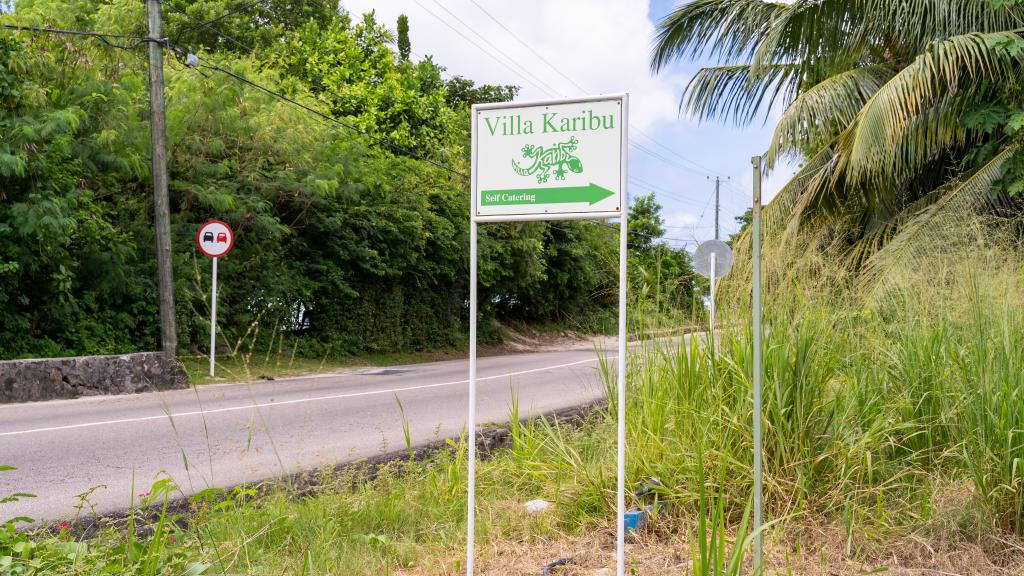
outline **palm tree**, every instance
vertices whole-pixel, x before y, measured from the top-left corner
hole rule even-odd
[[[934,243],[947,223],[1006,204],[1012,179],[1003,175],[1016,170],[1014,129],[1024,126],[1024,113],[1018,113],[1024,67],[1024,10],[1016,0],[796,0],[787,4],[757,0],[694,0],[675,9],[660,22],[652,58],[652,70],[658,71],[679,58],[705,56],[719,64],[702,70],[686,85],[679,109],[700,119],[748,124],[783,109],[765,158],[769,170],[785,156],[801,158],[802,168],[765,210],[766,233],[779,242],[798,238],[837,251],[866,278],[879,280]]]

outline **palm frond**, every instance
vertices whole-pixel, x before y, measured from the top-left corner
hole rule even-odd
[[[866,22],[870,27],[871,37],[897,42],[912,54],[919,53],[932,42],[973,32],[988,33],[1014,29],[1024,24],[1024,9],[1009,6],[997,7],[993,2],[974,0],[862,0],[866,10],[871,16]]]
[[[659,22],[652,52],[651,68],[654,73],[682,58],[708,57],[722,62],[731,61],[747,61],[755,51],[759,40],[766,35],[775,15],[785,9],[784,5],[755,0],[694,0],[678,7]]]
[[[746,125],[761,113],[766,113],[780,102],[788,102],[795,98],[801,80],[799,70],[795,65],[761,66],[755,74],[751,65],[740,65],[703,68],[689,81],[680,104],[680,110],[702,120],[731,118],[736,125]]]
[[[992,187],[1003,175],[1004,164],[1016,153],[1016,146],[1007,146],[987,163],[961,182],[954,183],[940,188],[941,198],[936,201],[911,205],[911,209],[918,208],[918,212],[902,216],[903,223],[898,232],[868,259],[864,267],[861,282],[868,293],[875,294],[883,288],[894,271],[912,266],[915,261],[922,261],[928,255],[944,249],[950,237],[956,240],[957,236],[949,231],[958,229],[958,224],[977,216],[981,211],[993,205]]]
[[[1008,49],[1006,44],[1020,38],[1014,31],[981,34],[973,33],[954,37],[934,44],[883,86],[869,99],[840,140],[840,170],[850,183],[887,184],[894,169],[899,172],[918,166],[961,136],[953,126],[956,120],[949,112],[949,106],[979,97],[987,81],[995,82],[1014,78],[1024,60],[1024,55]]]
[[[826,79],[800,95],[789,105],[777,124],[770,147],[766,155],[766,163],[769,168],[773,167],[781,155],[802,153],[815,144],[833,138],[847,128],[871,96],[895,74],[889,67],[878,65],[869,65],[846,71]]]

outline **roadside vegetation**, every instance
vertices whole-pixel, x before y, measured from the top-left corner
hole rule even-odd
[[[776,521],[767,531],[767,573],[844,573],[856,569],[925,569],[960,574],[1019,574],[1024,561],[1024,438],[1024,278],[1019,257],[1010,262],[1003,244],[904,273],[903,283],[876,299],[864,300],[856,289],[821,275],[822,261],[814,267],[814,275],[774,289],[767,301],[765,356],[765,457],[767,518]],[[255,491],[207,492],[193,499],[187,525],[139,541],[141,555],[161,554],[176,565],[164,573],[180,573],[190,561],[209,566],[209,573],[283,574],[458,574],[464,542],[466,473],[464,444],[454,443],[423,462],[398,461],[371,480],[358,467],[335,474],[325,470],[313,489],[299,494],[284,484],[257,498]],[[736,531],[748,511],[751,481],[750,333],[746,310],[733,306],[714,349],[694,338],[680,348],[651,344],[634,355],[629,374],[628,406],[629,482],[638,487],[657,477],[659,486],[630,504],[668,504],[631,549],[641,574],[687,574],[697,539],[719,525],[725,526],[727,556],[735,550]],[[607,565],[614,542],[614,405],[591,414],[583,423],[521,420],[510,391],[511,444],[480,464],[478,481],[480,560],[485,574],[524,574],[564,555],[576,558],[561,574]],[[31,535],[32,550],[0,547],[0,565],[11,574],[94,574],[110,562],[123,562],[124,523],[103,530],[75,556],[70,537]],[[554,504],[541,514],[525,513],[524,502],[540,498]],[[607,362],[599,370],[610,391],[614,391],[614,366]],[[948,272],[937,285],[931,271],[941,265]],[[412,445],[433,440],[410,437]]]
[[[411,57],[416,25],[404,25],[401,39],[373,16],[336,12],[329,1],[267,0],[244,10],[225,0],[165,1],[165,33],[178,49],[199,55],[199,68],[188,68],[167,50],[166,88],[172,235],[180,350],[184,356],[208,353],[210,261],[195,249],[195,229],[210,217],[235,227],[236,248],[220,262],[219,358],[286,348],[300,358],[333,361],[354,354],[404,353],[464,346],[467,326],[470,105],[512,99],[517,87],[484,85],[454,75],[428,57]],[[159,348],[150,183],[146,44],[123,50],[97,39],[0,30],[0,349],[0,359],[151,351]],[[594,223],[557,222],[487,226],[480,240],[481,337],[499,340],[498,323],[561,324],[580,331],[601,331],[614,319],[617,241],[614,229]],[[19,0],[0,4],[0,23],[145,36],[146,4],[132,0]],[[632,235],[636,264],[659,262],[659,306],[689,308],[696,288],[687,253],[657,239],[663,232],[658,225],[643,227],[647,236]],[[329,121],[228,75],[240,76],[337,120]],[[639,204],[638,222],[657,213],[656,202]]]

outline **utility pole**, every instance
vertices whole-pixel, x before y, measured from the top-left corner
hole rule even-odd
[[[156,238],[159,304],[162,349],[167,356],[175,357],[177,345],[174,288],[167,173],[167,157],[164,100],[163,55],[163,42],[161,26],[161,0],[147,0],[149,35],[149,69],[152,146],[152,171],[154,206],[154,225]]]
[[[715,209],[714,226],[715,232],[714,239],[719,241],[720,237],[719,214],[720,216],[720,178],[716,176],[715,179]],[[708,180],[710,180],[710,176],[708,176]],[[729,179],[727,176],[727,182]]]

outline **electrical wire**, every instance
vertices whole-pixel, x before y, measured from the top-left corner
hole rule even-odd
[[[197,22],[178,31],[179,36],[188,30],[202,26],[207,27],[223,19],[241,12],[262,3],[267,0],[256,0],[246,4],[207,21]]]
[[[368,137],[372,137],[355,127],[289,97],[233,72],[205,57],[198,66],[224,74],[246,85],[259,90],[316,116],[319,120],[334,124]],[[127,46],[111,44],[111,46],[129,50],[153,39],[127,35],[111,34],[87,31],[57,29],[1,24],[3,28],[19,31],[98,38],[104,39],[109,38],[128,39],[137,40],[135,44]],[[468,179],[467,175],[445,164],[417,155],[411,151],[382,138],[374,140],[375,142],[463,178]],[[657,236],[634,231],[634,233],[648,238],[685,243],[692,243],[696,240]],[[187,54],[185,50],[165,40],[158,40],[160,44],[178,55]],[[587,224],[601,226],[614,232],[619,228],[605,223],[586,220]],[[567,229],[548,223],[550,227],[569,232]],[[190,66],[188,68],[202,74],[197,68]]]
[[[205,22],[199,21],[180,8],[172,4],[166,4],[174,11],[182,15],[195,24],[193,27],[200,27],[205,28],[213,33],[217,36],[232,43],[246,51],[246,53],[252,54],[256,51],[246,44],[222,32]],[[180,38],[184,31],[179,31],[175,36],[175,43]]]
[[[529,83],[542,92],[550,96],[554,95],[553,94],[527,78],[515,70],[505,62],[499,59],[491,52],[481,46],[463,33],[446,20],[435,13],[417,0],[413,0],[418,6],[464,39],[493,60],[497,62],[513,73]]]
[[[475,0],[470,0],[479,10],[538,58],[542,62],[583,93],[589,92],[571,77],[549,61],[528,43]],[[692,164],[702,171],[717,175],[723,175],[703,165],[676,152],[641,129],[635,127],[631,129],[638,133],[659,147],[683,161]]]
[[[77,36],[95,38],[100,40],[109,46],[127,50],[133,49],[145,43],[152,42],[161,42],[151,38],[128,35],[104,33],[89,31],[49,28],[38,27],[7,24],[0,24],[0,28],[16,31],[30,32],[44,34]],[[107,39],[135,40],[134,44],[124,45],[111,42]]]
[[[486,44],[510,61],[524,73],[528,77],[549,89],[549,95],[557,95],[559,91],[551,86],[535,75],[506,52],[497,46],[488,39],[482,35],[474,28],[469,25],[457,15],[447,8],[438,0],[432,1],[463,26]]]

